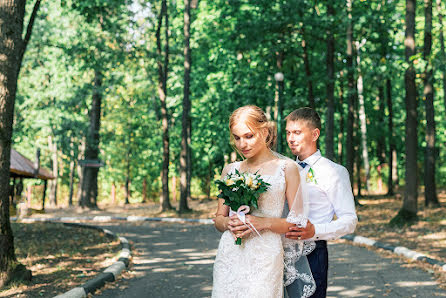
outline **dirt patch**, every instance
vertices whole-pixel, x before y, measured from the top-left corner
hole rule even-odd
[[[31,282],[24,284],[13,284],[1,290],[0,297],[52,297],[82,284],[95,276],[114,262],[120,249],[119,240],[111,239],[101,232],[96,230],[65,226],[57,223],[12,223],[16,255],[19,261],[32,271],[33,277]]]

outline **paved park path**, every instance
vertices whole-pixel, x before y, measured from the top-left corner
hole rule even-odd
[[[119,280],[114,284],[112,289],[105,289],[97,297],[182,297],[210,297],[212,286],[212,269],[220,235],[212,225],[143,222],[139,223],[119,222],[101,224],[103,226],[133,242],[133,266],[131,270],[132,278]],[[391,258],[384,258],[372,251],[345,243],[330,243],[329,248],[330,261],[328,297],[446,297],[446,291],[440,289],[430,274],[418,269],[410,268],[405,268],[403,264]]]

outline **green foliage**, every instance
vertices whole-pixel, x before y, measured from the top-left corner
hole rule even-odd
[[[143,180],[147,181],[146,195],[156,201],[161,188],[160,174],[162,158],[161,115],[158,97],[155,32],[161,1],[64,0],[61,4],[50,1],[42,2],[31,40],[26,52],[19,80],[14,123],[13,146],[28,157],[33,157],[36,147],[42,148],[42,167],[51,167],[48,135],[58,144],[61,184],[65,195],[69,182],[69,162],[79,158],[80,143],[86,136],[89,125],[89,112],[95,71],[102,72],[103,82],[100,91],[103,97],[102,111],[100,157],[106,165],[99,172],[100,200],[108,201],[113,182],[119,190],[129,176],[133,201],[141,201],[143,194]],[[230,158],[233,151],[229,143],[228,119],[232,111],[241,105],[256,104],[274,118],[276,85],[274,74],[278,71],[277,56],[281,52],[284,58],[280,71],[284,73],[284,115],[299,107],[309,106],[307,82],[311,81],[317,110],[322,117],[323,127],[326,119],[326,38],[329,27],[335,34],[335,148],[342,148],[342,155],[337,151],[336,161],[346,161],[347,88],[346,43],[347,13],[344,2],[333,2],[335,15],[328,17],[326,2],[294,0],[278,1],[217,0],[199,2],[199,6],[192,10],[191,45],[192,52],[191,99],[193,196],[217,195],[216,186],[212,182]],[[360,70],[363,75],[368,147],[373,181],[379,180],[378,166],[389,159],[389,139],[395,142],[400,185],[404,185],[405,140],[404,37],[404,1],[353,1],[353,36],[357,41],[366,40],[361,52]],[[169,115],[170,157],[170,177],[178,176],[182,121],[183,75],[183,5],[181,1],[169,1],[170,60],[167,87],[167,106]],[[434,41],[431,59],[434,71],[435,103],[437,127],[437,181],[440,189],[446,185],[446,151],[440,144],[446,143],[445,111],[441,69],[445,63],[440,54],[440,45]],[[392,90],[394,136],[389,136],[388,121],[389,112],[385,103],[387,78],[391,80]],[[416,47],[421,50],[423,44],[422,31],[424,24],[422,4],[418,6]],[[422,94],[422,75],[424,63],[419,50],[413,58],[417,73],[418,94]],[[424,132],[425,122],[423,101],[419,96],[419,148],[424,148]],[[308,51],[311,74],[306,75],[303,57],[303,41]],[[436,41],[440,27],[434,14],[433,36]],[[423,174],[424,151],[419,149],[419,171]],[[384,163],[381,175],[385,184],[388,173],[388,167]],[[323,130],[320,144],[323,154],[325,149]],[[356,150],[362,150],[355,140]]]

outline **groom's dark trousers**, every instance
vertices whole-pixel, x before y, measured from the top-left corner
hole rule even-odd
[[[328,258],[327,241],[321,240],[316,242],[316,248],[307,257],[312,273],[314,279],[316,284],[316,289],[315,293],[310,297],[315,298],[326,298],[327,286],[328,262]],[[286,288],[289,298],[299,298],[301,293],[297,285],[297,283],[293,283]]]

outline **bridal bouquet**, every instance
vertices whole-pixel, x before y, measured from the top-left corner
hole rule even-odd
[[[216,180],[216,183],[220,192],[218,197],[225,200],[224,204],[230,206],[230,215],[237,214],[240,220],[245,224],[245,216],[249,211],[249,206],[256,208],[258,208],[258,199],[261,194],[267,191],[270,184],[264,181],[260,175],[256,173],[252,174],[247,172],[243,173],[235,169],[235,173],[230,173],[220,180]],[[241,238],[237,238],[235,244],[241,245]]]

